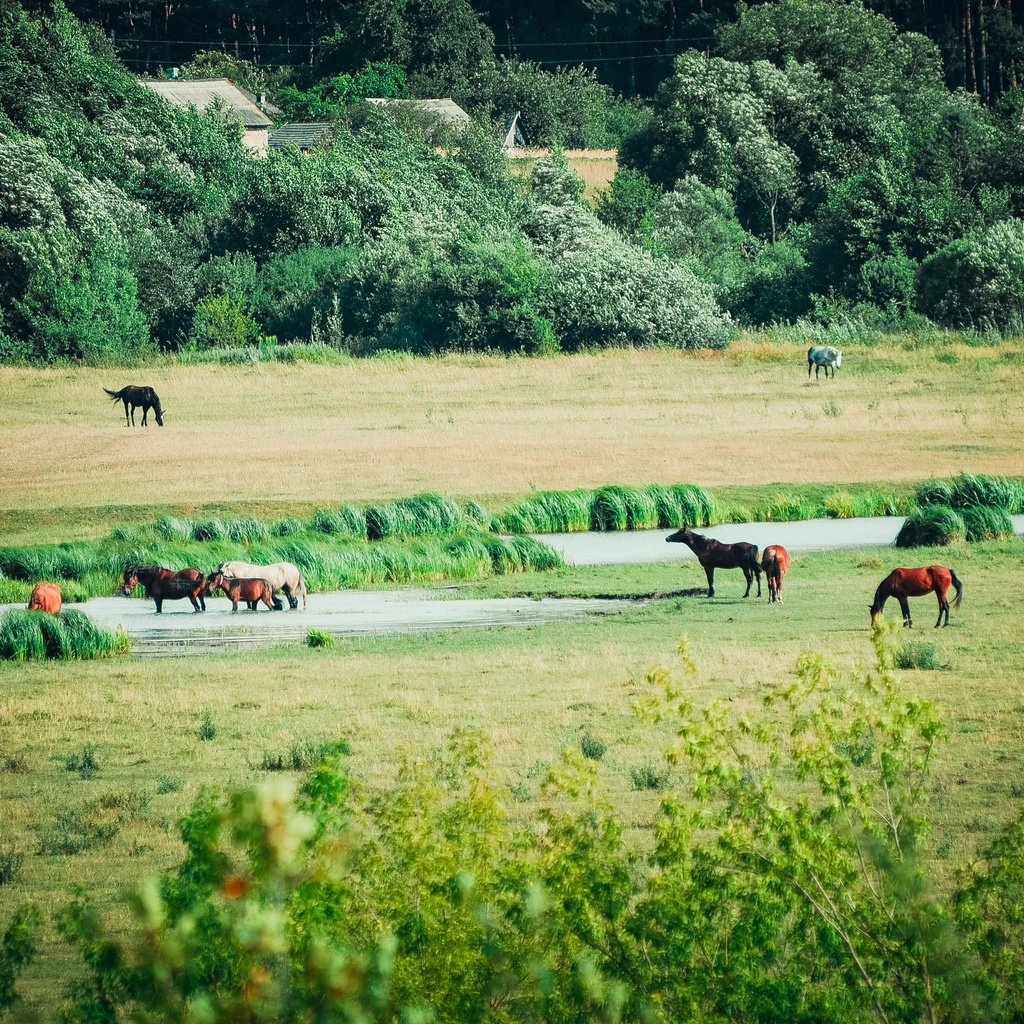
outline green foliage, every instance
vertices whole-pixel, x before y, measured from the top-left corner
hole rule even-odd
[[[1011,218],[964,237],[954,239],[922,262],[917,279],[920,311],[942,324],[955,327],[994,327],[1009,332],[1020,332],[1024,327],[1024,220]]]
[[[585,730],[580,739],[580,751],[584,757],[589,760],[598,761],[602,759],[607,749],[607,744],[588,730]]]
[[[915,493],[915,499],[919,505],[936,504],[946,504],[961,511],[978,506],[998,509],[1009,514],[1024,512],[1024,483],[1018,480],[996,475],[962,473],[954,478],[930,480],[919,486]]]
[[[306,642],[307,646],[313,649],[328,649],[336,646],[336,640],[333,635],[326,631],[314,628],[310,628],[307,632],[306,637]]]
[[[276,750],[264,750],[257,767],[263,771],[310,771],[326,758],[331,758],[351,754],[350,744],[346,740],[328,741],[298,740],[293,742],[286,751]],[[331,634],[320,634],[329,637]],[[320,631],[309,630],[311,633]]]
[[[76,772],[82,779],[90,780],[96,777],[100,770],[100,765],[96,758],[94,745],[87,743],[79,754],[68,755],[64,760],[64,766],[66,770]]]
[[[914,547],[963,543],[967,538],[967,529],[961,513],[946,505],[930,504],[915,508],[909,515],[898,533],[895,543],[897,547]]]
[[[60,660],[100,658],[126,654],[129,649],[128,637],[121,631],[112,633],[95,625],[83,612],[76,610],[63,610],[58,616],[43,612],[16,609],[6,612],[0,620],[0,658],[17,661],[56,659]]]
[[[199,738],[204,741],[212,741],[217,736],[217,729],[213,719],[212,713],[209,709],[205,709],[202,716],[198,732]]]
[[[466,526],[463,514],[456,503],[449,499],[433,493],[425,493],[389,502],[369,505],[365,510],[366,534],[370,540],[378,540],[389,537],[404,536],[440,536],[458,532]]]
[[[944,667],[939,658],[935,644],[924,641],[912,641],[901,644],[897,649],[894,656],[895,667],[901,670],[936,670]]]
[[[23,907],[15,912],[0,940],[0,1013],[15,1006],[20,999],[15,987],[18,976],[33,959],[37,948],[37,934],[42,922],[42,915],[35,907]]]
[[[606,227],[576,201],[581,186],[562,158],[552,157],[537,162],[533,174],[533,189],[537,205],[530,231],[538,253],[552,264],[552,273],[542,305],[564,350],[573,350],[620,345],[696,348],[725,346],[730,334],[730,324],[715,303],[711,290],[685,268],[627,244],[615,230]]]
[[[386,61],[368,61],[355,74],[341,73],[320,82],[306,90],[287,85],[278,90],[276,98],[288,121],[322,122],[346,117],[352,104],[362,101],[367,97],[400,98],[409,96],[405,70],[397,65]]]
[[[475,77],[474,88],[465,98],[466,108],[477,115],[490,115],[493,119],[520,113],[520,127],[529,146],[561,146],[569,148],[612,148],[618,145],[624,130],[640,117],[638,109],[615,96],[610,88],[600,83],[594,72],[579,66],[562,66],[547,71],[527,60],[505,59],[484,66]]]
[[[1007,515],[1002,509],[976,505],[961,508],[960,514],[964,522],[967,540],[971,542],[1011,538],[1015,535],[1012,523]]]
[[[209,295],[196,305],[188,343],[189,347],[204,351],[213,348],[241,348],[259,342],[261,335],[259,325],[246,313],[235,299],[227,295]]]
[[[648,763],[631,767],[630,776],[632,788],[637,791],[660,790],[667,786],[669,778],[668,768]]]
[[[753,719],[727,702],[706,705],[684,644],[678,670],[649,672],[639,714],[670,736],[664,769],[648,765],[635,776],[644,788],[661,788],[662,801],[643,822],[652,841],[638,850],[606,803],[599,762],[572,751],[544,783],[535,819],[522,821],[481,737],[458,730],[443,749],[401,757],[395,782],[379,790],[352,784],[339,751],[330,749],[301,782],[281,777],[221,797],[204,791],[181,823],[184,863],[141,886],[131,903],[135,924],[107,924],[83,897],[60,913],[60,934],[81,952],[84,968],[66,1015],[70,1023],[144,1013],[152,1021],[180,1020],[185,1007],[202,1008],[207,1021],[271,1021],[327,1014],[333,1019],[534,1022],[678,1020],[899,1021],[983,1019],[1008,1024],[1024,1002],[1020,894],[1024,885],[1024,817],[1010,825],[946,897],[931,885],[930,770],[943,729],[930,704],[903,691],[893,672],[892,631],[875,630],[871,665],[842,674],[817,655],[802,655],[791,678],[764,694],[764,713]]]

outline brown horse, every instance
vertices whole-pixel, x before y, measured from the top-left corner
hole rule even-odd
[[[160,399],[152,387],[146,386],[129,385],[115,392],[108,389],[103,389],[114,401],[121,400],[124,405],[127,426],[135,426],[134,416],[136,407],[141,407],[143,411],[141,426],[147,426],[147,418],[149,409],[153,408],[157,424],[163,427],[163,412],[161,408]],[[129,421],[129,407],[131,412]]]
[[[32,591],[28,604],[28,611],[36,610],[56,614],[60,612],[62,604],[62,597],[60,589],[56,584],[41,582],[36,584]]]
[[[714,572],[716,568],[726,569],[741,568],[748,583],[744,597],[748,597],[753,580],[757,578],[758,596],[761,597],[761,568],[758,562],[758,545],[744,542],[726,544],[692,532],[686,525],[666,538],[666,542],[675,542],[684,543],[691,548],[705,571],[708,583],[708,597],[714,597]]]
[[[912,620],[908,601],[909,597],[923,596],[930,592],[935,592],[939,605],[939,614],[934,628],[949,624],[949,604],[946,595],[951,583],[956,592],[954,607],[960,608],[963,586],[953,570],[937,565],[927,567],[911,568],[897,568],[878,585],[870,611],[872,625],[876,625],[881,617],[883,607],[888,597],[895,597],[899,602],[903,615],[903,627],[912,628]]]
[[[790,565],[790,556],[787,550],[781,545],[769,545],[763,552],[761,566],[765,574],[769,593],[769,603],[777,602],[783,604],[782,593],[783,578]]]
[[[155,565],[130,565],[125,568],[122,588],[125,596],[130,596],[136,585],[141,583],[145,589],[146,597],[155,600],[157,614],[161,613],[163,600],[176,600],[188,597],[196,613],[207,609],[203,598],[206,582],[204,574],[195,568],[187,568],[177,572]]]
[[[226,577],[218,570],[209,576],[206,585],[210,593],[219,588],[232,601],[232,613],[238,612],[239,601],[244,601],[250,609],[255,611],[259,602],[263,602],[269,610],[280,610],[280,601],[275,605],[272,588],[266,579],[258,578],[236,578]]]

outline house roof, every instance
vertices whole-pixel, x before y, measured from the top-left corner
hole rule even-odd
[[[328,122],[297,122],[280,126],[269,134],[268,144],[270,148],[282,148],[288,145],[293,145],[302,150],[328,144],[331,136],[332,125]]]
[[[218,100],[222,101],[228,113],[241,121],[246,129],[269,128],[273,122],[245,92],[226,79],[196,80],[143,80],[143,84],[176,106],[184,108],[191,106],[201,110],[207,108]]]
[[[405,106],[437,115],[441,119],[454,124],[463,125],[471,121],[470,115],[450,98],[424,99],[409,100],[385,98],[373,98],[367,97],[366,102],[379,105],[386,105]]]

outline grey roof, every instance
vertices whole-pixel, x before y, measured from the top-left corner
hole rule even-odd
[[[301,151],[330,143],[332,126],[329,122],[298,122],[280,126],[269,134],[268,144],[270,148],[282,148],[288,145],[296,145]]]
[[[435,114],[441,119],[454,124],[463,125],[471,121],[470,115],[450,98],[424,99],[410,100],[383,98],[373,98],[367,97],[366,102],[379,105],[409,106],[415,109]]]
[[[220,99],[230,115],[239,119],[247,129],[269,128],[273,122],[243,91],[226,79],[200,80],[146,80],[142,83],[176,106],[184,108],[192,106],[202,111]]]

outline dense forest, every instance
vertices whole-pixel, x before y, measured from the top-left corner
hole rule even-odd
[[[1009,7],[916,6],[911,33],[909,6],[880,13],[860,3],[808,0],[732,5],[566,4],[548,24],[536,3],[475,6],[467,0],[378,0],[356,4],[261,5],[251,15],[216,4],[8,4],[0,8],[0,360],[124,359],[148,352],[315,341],[352,352],[486,350],[535,353],[613,345],[721,346],[738,326],[856,317],[880,327],[1019,331],[1024,320],[1024,90],[1015,84],[1020,35]],[[290,149],[256,159],[242,146],[240,126],[218,112],[173,109],[138,82],[137,73],[164,71],[172,62],[184,78],[223,75],[271,97],[289,117],[332,121],[333,144],[304,156]],[[618,148],[620,171],[593,203],[558,152],[522,181],[498,148],[499,128],[518,109],[532,142]],[[453,95],[474,115],[460,137],[417,116],[368,106],[364,96]],[[628,59],[610,54],[628,39],[636,44]]]

